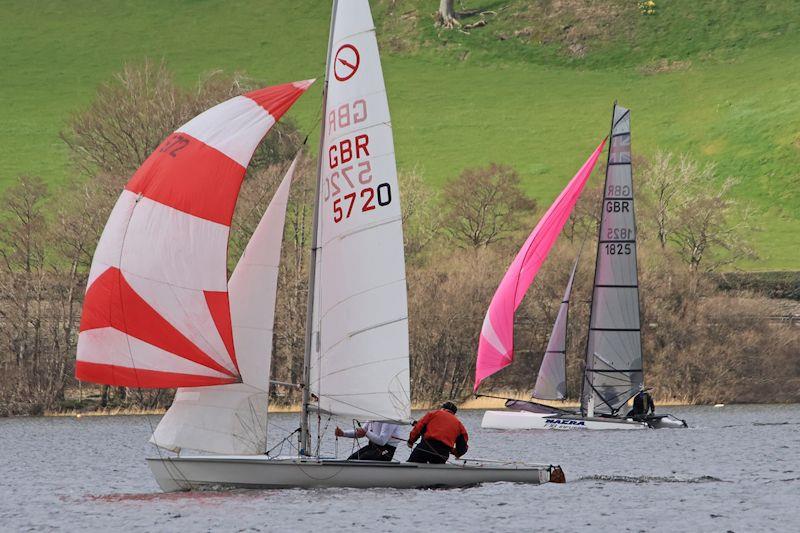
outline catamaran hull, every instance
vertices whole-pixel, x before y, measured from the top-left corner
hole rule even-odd
[[[687,428],[688,426],[687,422],[670,414],[658,415],[650,417],[646,421],[651,428],[658,429],[674,429]]]
[[[549,482],[551,467],[542,465],[453,464],[435,465],[392,462],[366,461],[275,459],[250,456],[187,456],[175,457],[148,458],[147,462],[159,486],[166,492],[197,489],[234,488],[268,489],[344,487],[357,488],[450,488],[470,486],[491,482],[508,482],[538,484]]]
[[[650,428],[646,423],[632,420],[619,420],[599,418],[587,418],[515,411],[486,411],[481,424],[481,428],[508,430],[544,429],[563,430],[640,430]]]
[[[656,415],[642,421],[630,419],[614,419],[597,417],[589,418],[577,416],[527,412],[523,411],[486,411],[480,427],[488,429],[514,430],[535,429],[572,430],[634,430],[647,429],[684,428],[688,427],[686,422],[671,415]]]

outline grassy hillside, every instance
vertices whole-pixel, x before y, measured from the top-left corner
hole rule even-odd
[[[522,173],[528,192],[543,201],[551,200],[606,133],[613,99],[633,108],[634,150],[645,155],[659,148],[688,153],[719,165],[720,174],[743,178],[736,192],[760,210],[759,261],[740,266],[757,269],[799,269],[796,243],[800,228],[800,63],[795,58],[800,45],[800,3],[762,0],[699,2],[657,0],[655,15],[641,14],[634,0],[463,1],[464,9],[478,9],[461,23],[487,22],[468,33],[436,31],[432,23],[435,0],[373,1],[380,34],[400,167],[418,167],[428,182],[439,185],[465,168],[494,161],[512,164]],[[69,157],[57,135],[72,112],[89,102],[96,86],[128,62],[163,58],[181,82],[190,85],[211,69],[240,70],[269,83],[322,75],[327,38],[329,3],[321,0],[269,0],[265,2],[206,0],[19,2],[0,0],[0,48],[3,52],[3,126],[0,130],[0,186],[20,174],[37,174],[56,184],[70,175]],[[319,86],[300,101],[293,113],[303,129],[313,128],[319,108]]]

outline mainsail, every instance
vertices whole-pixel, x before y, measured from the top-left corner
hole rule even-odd
[[[534,229],[517,255],[506,273],[494,295],[484,320],[479,341],[474,389],[477,390],[483,380],[513,362],[513,350],[514,314],[567,220],[587,181],[605,144],[605,139],[596,149],[556,199]]]
[[[615,104],[614,108],[598,245],[581,407],[583,413],[592,416],[596,413],[615,414],[635,394],[642,382],[642,352],[641,347],[636,242],[631,160],[630,111]]]
[[[87,285],[77,349],[76,376],[81,380],[120,386],[153,388],[192,387],[241,382],[242,376],[237,360],[230,313],[226,265],[229,228],[240,186],[254,149],[266,133],[311,84],[311,80],[265,88],[232,98],[195,117],[162,142],[130,179],[113,210],[96,249]]]
[[[406,421],[410,419],[410,400],[407,299],[399,192],[389,111],[372,17],[367,0],[348,0],[334,3],[326,81],[327,85],[321,149],[321,167],[319,184],[312,324],[309,360],[309,393],[319,411],[361,419]]]
[[[566,344],[569,304],[574,278],[580,257],[580,253],[574,263],[564,294],[537,377],[533,393],[533,398],[552,400],[562,400],[566,398]]]
[[[265,451],[270,368],[279,265],[286,210],[291,184],[298,159],[298,154],[281,182],[236,266],[228,284],[234,344],[242,382],[226,385],[191,388],[179,388],[171,407],[159,423],[151,439],[153,443],[163,448],[174,450],[185,448],[225,454],[259,454]]]

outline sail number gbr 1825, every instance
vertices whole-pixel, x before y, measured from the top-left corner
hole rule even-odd
[[[627,224],[623,222],[622,227],[611,226],[606,228],[604,238],[607,242],[603,243],[603,248],[606,255],[630,255],[633,251],[633,246],[631,242],[635,240],[635,234],[632,227],[623,227]],[[632,202],[627,199],[606,199],[604,211],[610,216],[628,214],[632,214]],[[609,192],[619,194],[629,192],[629,188],[625,186],[616,190],[610,185]],[[623,216],[623,220],[627,219],[628,217]],[[623,241],[621,242],[612,242],[614,241]]]
[[[604,243],[603,245],[605,249],[606,255],[630,255],[632,252],[632,247],[631,243]]]

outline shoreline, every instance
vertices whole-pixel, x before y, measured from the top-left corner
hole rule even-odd
[[[167,409],[115,408],[84,410],[47,411],[41,415],[13,415],[7,418],[27,417],[31,416],[54,417],[115,416],[140,416],[163,415]],[[466,400],[458,403],[459,409],[467,411],[493,409],[504,409],[505,400],[498,398],[480,397]],[[656,407],[679,407],[699,405],[708,406],[714,406],[715,404],[702,404],[674,398],[670,399],[656,400]],[[300,403],[288,405],[270,405],[267,412],[271,414],[282,413],[300,413]],[[536,403],[561,408],[575,408],[581,404],[577,400],[555,401],[540,400]],[[428,404],[414,404],[411,409],[416,411],[429,410],[435,407]],[[509,394],[510,397],[522,395]],[[723,404],[727,405],[744,405],[742,404]]]

